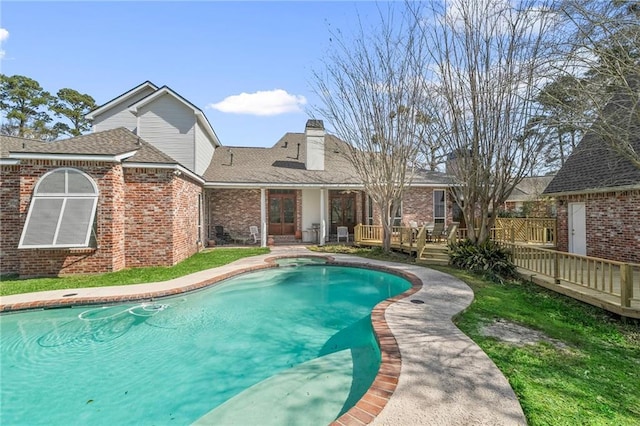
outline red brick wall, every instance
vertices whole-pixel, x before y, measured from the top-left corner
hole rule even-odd
[[[46,275],[104,272],[120,269],[124,263],[122,255],[122,243],[123,239],[122,228],[117,225],[123,221],[122,212],[113,206],[117,205],[122,186],[122,171],[120,165],[95,162],[31,160],[23,162],[18,166],[14,166],[11,171],[12,176],[6,179],[8,188],[15,187],[16,178],[19,182],[19,188],[17,192],[19,200],[17,209],[9,209],[5,213],[3,199],[3,235],[1,252],[8,254],[8,269],[4,269],[4,254],[2,272],[16,272],[23,276]],[[24,225],[35,184],[47,172],[62,167],[68,167],[80,170],[87,174],[96,182],[99,192],[99,197],[96,216],[98,221],[97,240],[96,248],[82,249],[16,249]],[[16,198],[3,195],[10,205],[15,205]],[[112,222],[117,224],[113,227],[105,225]],[[5,179],[3,175],[3,188]]]
[[[125,225],[126,267],[173,265],[173,249],[172,200],[173,196],[172,185],[173,171],[169,169],[158,169],[128,168],[124,172],[126,185],[125,200],[126,218]]]
[[[202,192],[202,186],[182,175],[176,176],[172,169],[158,169],[128,168],[125,171],[126,191],[126,223],[125,227],[126,243],[126,267],[157,266],[172,266],[195,253],[199,250],[197,225],[198,215],[198,193]]]
[[[640,190],[634,191],[618,192],[562,197],[559,200],[557,212],[558,218],[558,250],[568,251],[568,202],[584,202],[586,210],[586,227],[587,255],[602,258],[626,262],[640,263]]]
[[[182,175],[173,179],[173,218],[172,222],[173,226],[173,260],[174,264],[179,262],[194,254],[203,247],[203,236],[199,235],[198,224],[198,202],[199,194],[203,193],[202,187],[198,184]],[[202,218],[203,222],[204,229],[204,218]]]
[[[214,189],[207,191],[209,214],[209,222],[211,229],[211,236],[215,236],[214,226],[219,225],[224,226],[225,230],[233,235],[244,235],[249,236],[249,226],[254,225],[260,227],[260,189]]]
[[[23,276],[34,276],[108,272],[136,266],[173,265],[198,251],[198,195],[202,190],[201,185],[182,176],[175,176],[172,170],[158,169],[122,169],[120,164],[96,162],[33,160],[14,166],[2,166],[0,184],[0,255],[0,273],[17,273]],[[96,247],[76,249],[17,249],[18,244],[35,185],[44,174],[59,167],[72,167],[87,174],[97,183],[99,194],[96,217]]]
[[[20,166],[10,166],[0,166],[0,274],[17,274],[19,271],[19,256],[17,248],[21,232],[20,201],[20,181],[19,174]]]
[[[433,190],[441,190],[445,188],[412,187],[407,189],[405,192],[402,205],[402,224],[407,227],[410,221],[415,221],[420,225],[424,222],[426,223],[433,222]],[[452,201],[447,191],[445,189],[446,205],[446,222],[449,223],[452,221]],[[381,213],[374,205],[374,224],[381,224]]]

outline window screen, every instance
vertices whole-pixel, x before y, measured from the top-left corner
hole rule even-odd
[[[47,174],[36,184],[19,245],[20,248],[41,248],[88,247],[91,231],[93,227],[98,196],[96,185],[86,174],[74,169],[57,169]]]
[[[435,223],[445,223],[446,212],[445,195],[445,190],[433,190],[433,217]]]

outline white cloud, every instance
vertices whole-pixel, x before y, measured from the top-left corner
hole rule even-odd
[[[292,95],[281,89],[266,91],[258,91],[254,93],[244,93],[230,96],[217,103],[209,104],[208,107],[227,113],[246,114],[262,116],[269,116],[302,111],[301,106],[307,103],[306,97],[299,95]]]
[[[4,28],[0,28],[0,43],[1,43],[6,40],[9,36],[9,31]],[[1,47],[0,49],[0,59],[2,59],[5,57],[6,53]]]

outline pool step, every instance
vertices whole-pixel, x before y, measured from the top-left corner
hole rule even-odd
[[[257,384],[235,396],[197,420],[193,425],[262,425],[260,426],[301,424],[308,425],[327,425],[337,418],[349,394],[352,380],[353,363],[351,351],[347,349],[318,358],[284,371]]]

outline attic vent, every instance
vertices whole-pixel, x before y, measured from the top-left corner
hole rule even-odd
[[[285,140],[284,143],[283,148],[287,148],[288,144],[288,141]]]

